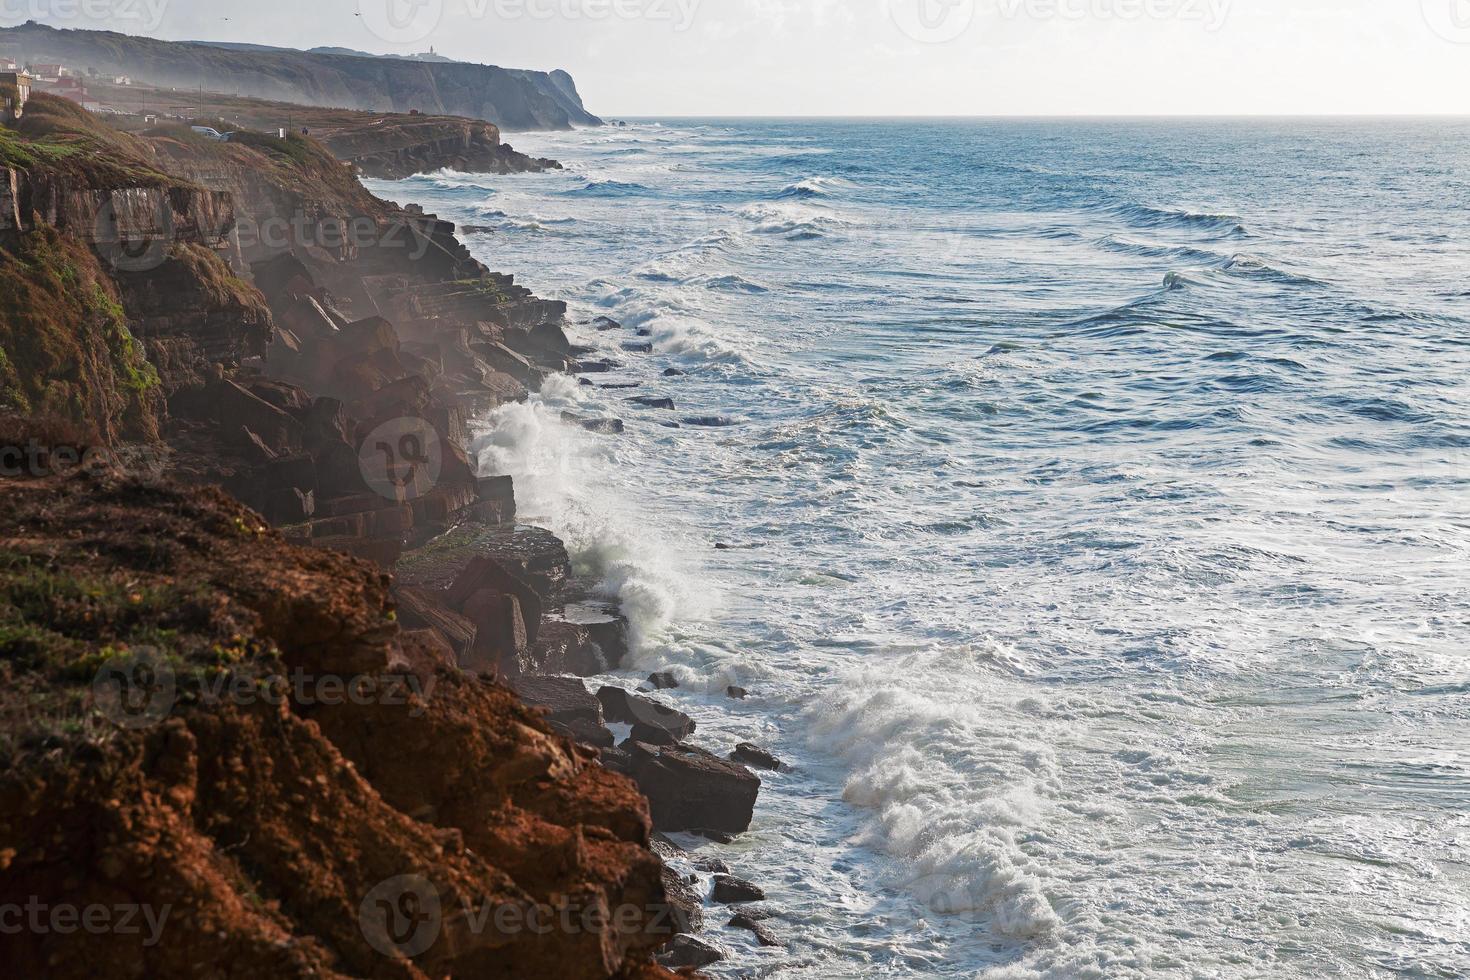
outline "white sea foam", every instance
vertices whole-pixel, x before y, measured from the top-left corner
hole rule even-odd
[[[715,598],[701,588],[698,577],[691,575],[675,549],[638,516],[638,502],[609,494],[609,472],[627,465],[608,440],[560,421],[561,410],[588,411],[575,380],[554,375],[529,402],[509,404],[494,410],[480,426],[474,444],[483,472],[514,476],[519,519],[551,529],[565,541],[578,573],[596,581],[598,593],[618,601],[630,624],[630,647],[635,660],[652,650],[674,618],[704,617]]]
[[[845,759],[853,770],[843,793],[847,802],[874,812],[866,833],[869,844],[892,859],[885,877],[891,885],[904,888],[936,912],[967,917],[1007,938],[1042,938],[1058,930],[1061,923],[1043,888],[1042,876],[1019,842],[1040,824],[1040,816],[1057,784],[1057,763],[1048,747],[998,730],[995,710],[970,700],[983,688],[973,675],[956,674],[956,665],[976,663],[973,650],[916,654],[878,668],[864,667],[835,682],[836,694],[807,709],[812,744]]]

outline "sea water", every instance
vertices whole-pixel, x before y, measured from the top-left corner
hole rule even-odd
[[[793,771],[767,775],[751,833],[709,851],[766,888],[782,948],[763,949],[712,913],[709,937],[731,955],[714,974],[787,977],[1460,977],[1470,973],[1470,121],[1446,120],[907,121],[662,120],[560,134],[516,134],[518,149],[563,160],[565,172],[502,177],[444,173],[371,186],[465,225],[473,253],[539,293],[570,302],[574,337],[621,363],[612,374],[553,379],[537,397],[481,420],[477,448],[487,469],[516,475],[522,514],[566,537],[582,570],[622,601],[636,632],[625,683],[671,668],[683,685],[672,697],[700,720],[699,742],[721,753],[749,739],[787,759]],[[600,437],[560,422],[562,412],[624,419],[626,434]],[[629,403],[637,395],[671,396],[674,412]],[[730,683],[753,691],[744,703],[723,696]]]

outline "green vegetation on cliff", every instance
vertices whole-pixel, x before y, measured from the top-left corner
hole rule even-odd
[[[159,172],[151,149],[143,142],[110,126],[75,103],[55,96],[36,94],[28,101],[25,114],[14,128],[0,127],[0,166],[26,170],[41,169],[82,181],[92,187],[153,187],[178,185],[185,183]]]
[[[22,237],[15,249],[0,249],[0,409],[65,419],[94,429],[109,445],[120,438],[155,440],[159,378],[130,331],[117,292],[90,248],[47,227]]]

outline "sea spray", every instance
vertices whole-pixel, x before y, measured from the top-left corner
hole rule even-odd
[[[579,404],[577,382],[564,376],[552,376],[529,402],[507,404],[492,411],[477,428],[474,446],[484,473],[514,476],[520,520],[548,528],[564,540],[578,574],[595,581],[598,594],[617,601],[629,622],[632,663],[653,655],[672,620],[705,615],[709,596],[703,595],[674,550],[639,518],[637,502],[619,498],[611,491],[610,470],[627,464],[618,458],[616,443],[560,421],[559,413]]]

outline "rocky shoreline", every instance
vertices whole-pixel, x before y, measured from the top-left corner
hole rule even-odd
[[[655,976],[659,967],[706,967],[720,952],[695,938],[709,902],[739,907],[731,924],[773,944],[758,888],[680,850],[667,833],[728,841],[749,828],[761,783],[755,770],[781,764],[753,745],[723,759],[691,743],[698,723],[670,702],[674,678],[655,674],[640,692],[582,682],[618,670],[627,652],[627,622],[575,569],[555,535],[517,523],[513,480],[481,472],[469,452],[469,419],[525,396],[551,374],[596,371],[595,351],[569,342],[563,304],[544,300],[472,258],[447,222],[376,199],[317,142],[255,135],[223,145],[168,131],[136,137],[106,131],[77,111],[43,100],[6,153],[0,232],[10,278],[0,391],[7,453],[25,446],[27,464],[7,473],[0,532],[11,554],[0,595],[0,644],[7,684],[0,770],[0,894],[89,907],[122,892],[150,906],[188,909],[180,939],[140,948],[112,935],[69,946],[50,932],[28,934],[6,957],[52,976],[82,976],[90,959],[127,947],[126,975],[188,974],[211,930],[230,937],[241,967],[303,975]],[[418,695],[404,707],[291,693],[274,702],[218,696],[219,685],[247,693],[290,673]],[[598,910],[599,927],[555,932],[474,928],[473,896],[499,907]],[[88,370],[56,383],[58,348],[86,321],[103,345]],[[117,712],[139,700],[139,674],[170,679],[169,708],[158,718]],[[394,928],[405,898],[435,897],[433,940]],[[58,282],[93,291],[92,307],[51,317]],[[383,923],[370,899],[391,888]],[[199,488],[216,485],[252,510]],[[606,912],[633,910],[610,926]],[[463,900],[466,915],[439,908]]]

